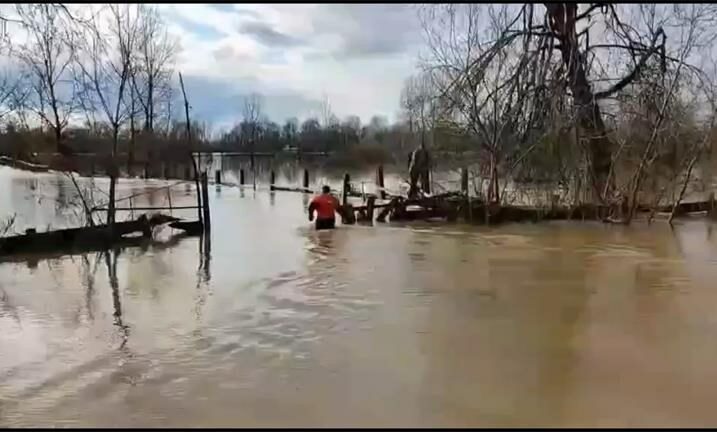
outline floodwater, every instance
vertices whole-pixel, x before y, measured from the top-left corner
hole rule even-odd
[[[307,198],[299,194],[211,188],[213,233],[207,248],[196,237],[106,254],[20,258],[0,263],[0,426],[116,426],[121,427],[320,426],[717,426],[713,401],[717,399],[717,288],[717,241],[711,224],[697,219],[680,222],[673,232],[663,223],[628,228],[590,223],[546,223],[487,228],[430,224],[413,225],[341,226],[335,231],[317,233],[310,228],[304,210]],[[0,216],[17,211],[20,228],[66,220],[51,194],[72,195],[69,183],[52,175],[31,175],[0,168]],[[193,199],[181,186],[171,198],[176,206]],[[122,181],[119,197],[141,188],[137,182]]]

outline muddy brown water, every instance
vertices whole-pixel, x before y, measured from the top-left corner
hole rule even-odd
[[[299,194],[240,191],[211,188],[213,227],[210,251],[202,255],[198,238],[111,253],[14,259],[0,263],[0,426],[647,426],[717,426],[717,342],[717,239],[711,224],[700,220],[682,220],[673,231],[661,223],[628,228],[589,223],[549,223],[480,228],[459,225],[351,226],[320,234],[311,229],[303,211],[307,198]],[[0,171],[2,215],[16,210],[21,227],[70,220],[56,195],[73,195],[66,181],[50,174],[39,176]],[[119,190],[124,194],[144,188],[140,182],[122,181]],[[177,206],[193,198],[180,187],[172,199]]]

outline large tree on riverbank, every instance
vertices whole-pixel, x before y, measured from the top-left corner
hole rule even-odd
[[[112,159],[109,166],[110,180],[108,223],[110,227],[114,222],[115,188],[118,172],[116,157],[118,150],[120,129],[126,124],[134,113],[131,108],[132,96],[130,85],[132,69],[132,55],[139,36],[137,10],[128,5],[110,5],[104,14],[92,20],[91,24],[82,35],[79,46],[77,63],[80,73],[77,80],[81,87],[81,94],[87,108],[102,113],[112,132]]]
[[[547,3],[543,5],[432,5],[423,7],[421,13],[428,49],[422,63],[425,70],[432,71],[436,99],[442,100],[443,117],[475,135],[490,157],[491,171],[498,165],[508,174],[511,160],[523,160],[522,152],[535,150],[538,139],[559,123],[575,132],[574,142],[588,166],[585,176],[595,202],[610,201],[616,188],[612,168],[617,148],[605,119],[616,113],[611,106],[616,98],[633,89],[634,84],[651,80],[665,89],[665,76],[675,73],[705,78],[699,67],[689,63],[691,51],[714,39],[715,8],[711,5],[634,5]],[[691,29],[692,39],[681,38],[686,29]],[[665,91],[660,98],[679,97],[674,93]]]

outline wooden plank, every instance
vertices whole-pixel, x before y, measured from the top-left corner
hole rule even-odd
[[[273,186],[271,190],[276,191],[296,192],[307,193],[314,193],[311,189],[307,189],[299,187],[289,187],[277,186]]]
[[[167,210],[190,209],[195,209],[199,206],[163,206],[159,207],[118,207],[113,210],[120,211],[141,211],[162,210]],[[108,211],[108,208],[97,208],[90,210],[94,212],[97,211]]]
[[[33,232],[23,235],[0,238],[0,255],[28,252],[51,251],[68,249],[103,248],[108,248],[120,241],[121,236],[134,233],[142,233],[144,237],[150,237],[152,227],[160,224],[175,222],[180,220],[163,214],[153,218],[141,217],[135,221],[115,222],[113,227],[106,225],[100,225],[88,227],[64,229],[39,233]]]

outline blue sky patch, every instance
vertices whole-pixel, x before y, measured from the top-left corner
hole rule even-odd
[[[214,39],[220,39],[226,35],[224,33],[207,24],[202,24],[191,21],[174,12],[170,12],[166,14],[171,18],[171,20],[186,30],[197,35],[203,39],[211,40]]]

